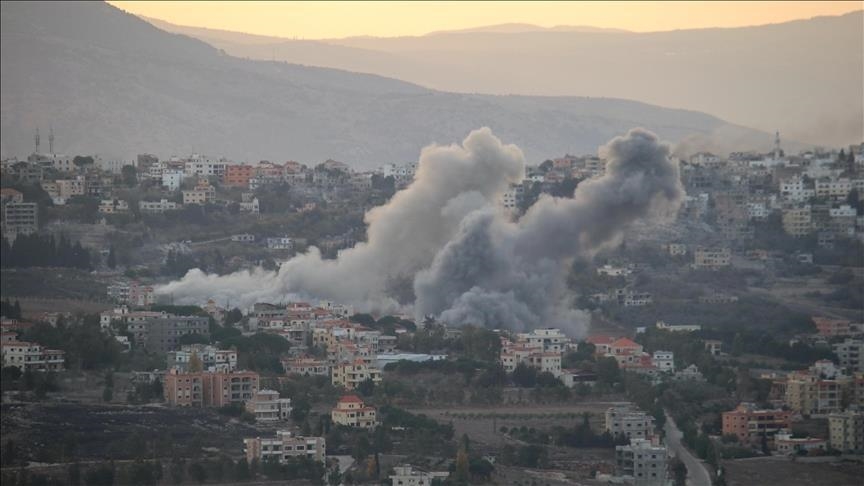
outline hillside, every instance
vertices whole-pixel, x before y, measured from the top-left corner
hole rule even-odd
[[[819,144],[834,145],[860,142],[864,134],[864,13],[860,11],[845,15],[742,28],[684,30],[648,33],[567,27],[546,29],[524,24],[505,25],[429,34],[424,36],[388,38],[360,37],[319,41],[296,41],[282,38],[255,36],[253,45],[244,34],[184,27],[154,21],[160,28],[197,37],[234,55],[258,59],[273,59],[382,75],[412,82],[434,89],[471,93],[611,97],[631,99],[663,106],[699,110],[736,123],[769,131],[779,130],[787,137]]]
[[[593,152],[598,145],[634,126],[645,126],[671,142],[693,137],[710,142],[719,133],[745,147],[768,148],[771,138],[767,134],[734,126],[708,115],[692,111],[672,110],[626,100],[577,97],[494,96],[446,93],[383,77],[277,62],[252,61],[229,56],[203,42],[164,31],[104,3],[6,2],[2,4],[2,100],[0,153],[4,156],[23,156],[31,151],[34,127],[54,127],[58,153],[96,153],[127,158],[144,151],[165,155],[199,152],[250,161],[291,159],[312,163],[331,157],[364,167],[415,160],[421,147],[433,142],[448,143],[462,138],[469,130],[487,124],[505,141],[520,145],[531,162],[559,154]]]

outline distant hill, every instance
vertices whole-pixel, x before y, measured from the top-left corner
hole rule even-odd
[[[246,161],[292,159],[313,164],[331,157],[362,167],[374,167],[383,163],[416,160],[421,147],[433,142],[448,143],[462,139],[473,127],[490,126],[503,140],[520,145],[532,163],[559,154],[592,152],[611,137],[635,126],[645,126],[669,141],[689,140],[709,144],[716,139],[735,142],[737,147],[769,148],[770,135],[736,126],[700,112],[667,109],[627,100],[578,97],[495,96],[446,93],[383,77],[287,63],[246,60],[226,55],[202,41],[166,32],[102,2],[2,2],[0,67],[2,115],[0,149],[3,156],[23,156],[31,151],[34,127],[54,126],[57,152],[75,154],[97,153],[128,158],[145,151],[162,155],[204,153]]]
[[[198,30],[159,22],[160,28],[200,38],[234,55],[256,59],[273,59],[381,75],[415,83],[434,89],[470,93],[609,97],[632,99],[663,106],[703,111],[730,121],[768,131],[780,130],[786,137],[829,146],[863,141],[864,133],[864,13],[858,11],[849,14],[752,27],[702,29],[644,33],[575,27],[543,28],[527,24],[509,24],[397,38],[356,37],[321,41],[293,41],[288,39],[256,37],[256,47],[240,42],[221,31],[210,31],[205,39]]]

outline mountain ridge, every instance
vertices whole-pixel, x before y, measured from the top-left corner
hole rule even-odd
[[[594,152],[599,145],[635,126],[646,126],[668,141],[697,140],[710,146],[718,132],[742,142],[734,148],[768,148],[771,138],[765,133],[731,125],[707,114],[684,110],[671,110],[622,99],[477,95],[444,92],[381,76],[277,62],[253,61],[229,56],[200,41],[164,31],[104,3],[62,4],[38,3],[2,3],[2,139],[0,149],[4,156],[22,156],[32,150],[33,129],[53,125],[59,153],[98,153],[130,159],[137,153],[154,152],[161,155],[206,153],[242,161],[293,159],[312,164],[331,157],[365,168],[415,160],[421,148],[431,143],[453,143],[478,126],[490,126],[503,141],[520,145],[530,162],[561,154]]]

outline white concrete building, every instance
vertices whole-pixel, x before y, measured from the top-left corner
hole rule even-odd
[[[623,404],[610,407],[605,414],[605,430],[614,436],[623,436],[629,439],[649,439],[654,436],[654,418],[642,411],[635,409],[631,404]]]
[[[286,420],[290,417],[292,409],[290,398],[281,398],[278,391],[266,389],[262,389],[255,393],[251,400],[247,401],[245,405],[246,410],[255,416],[256,421],[262,422]]]
[[[675,371],[674,358],[674,353],[670,351],[655,351],[652,356],[652,365],[657,368],[661,372],[667,372],[672,373]]]
[[[667,476],[667,452],[665,446],[658,446],[645,439],[631,439],[629,445],[616,446],[616,476],[621,477],[634,486],[664,486],[668,485]]]

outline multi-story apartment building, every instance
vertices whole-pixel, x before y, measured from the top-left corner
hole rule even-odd
[[[332,423],[349,427],[369,429],[378,426],[376,407],[367,406],[362,399],[355,395],[346,395],[340,398],[336,406],[331,411]]]
[[[842,342],[833,344],[832,348],[835,354],[838,358],[839,365],[844,368],[849,372],[864,372],[864,340],[858,339],[847,338]]]
[[[721,268],[728,267],[731,263],[731,250],[728,248],[711,248],[697,247],[694,252],[694,268],[701,269],[708,269],[715,270]]]
[[[139,284],[138,282],[131,282],[129,283],[116,283],[108,286],[107,291],[107,295],[117,303],[140,307],[145,307],[153,304],[155,300],[153,286]]]
[[[255,174],[255,168],[250,165],[232,165],[234,164],[225,166],[225,173],[223,179],[223,184],[226,186],[246,188],[249,188],[249,181]]]
[[[179,406],[206,407],[220,407],[232,404],[243,404],[252,399],[258,391],[259,385],[259,373],[248,371],[222,372],[180,372],[174,368],[164,374],[163,392],[165,401],[168,405]]]
[[[657,371],[673,373],[675,370],[674,357],[674,353],[670,351],[655,351],[652,356],[652,365],[657,368]]]
[[[655,445],[646,439],[632,438],[629,445],[616,446],[615,454],[616,462],[616,476],[623,477],[631,484],[635,486],[664,486],[668,485],[667,476],[667,452],[665,447]]]
[[[533,329],[530,333],[518,333],[516,343],[526,343],[528,347],[541,350],[545,352],[563,352],[572,347],[572,340],[556,328]]]
[[[24,342],[11,339],[2,341],[2,361],[4,367],[10,366],[15,367],[22,371],[60,371],[64,369],[65,361],[64,351],[46,348],[38,344],[30,342]]]
[[[843,406],[844,396],[851,396],[853,392],[853,380],[836,369],[830,361],[819,361],[814,366],[807,370],[793,372],[788,375],[786,383],[785,404],[791,409],[805,415],[817,415],[830,413],[842,410]]]
[[[821,317],[813,317],[812,320],[817,328],[817,332],[822,336],[828,337],[847,336],[852,334],[852,325],[851,321],[842,319],[836,319]]]
[[[163,353],[178,350],[180,346],[180,338],[185,335],[196,334],[209,338],[209,321],[207,317],[195,316],[176,316],[168,314],[128,324],[127,329],[132,335],[136,345],[145,346],[149,351]]]
[[[860,453],[864,452],[864,412],[852,410],[830,414],[828,418],[829,422],[829,446],[834,449],[847,453]]]
[[[380,370],[376,367],[367,363],[361,359],[357,359],[356,361],[348,363],[341,363],[332,367],[332,384],[335,386],[341,386],[349,390],[355,390],[360,383],[370,379],[373,383],[380,383],[382,379]]]
[[[292,409],[290,398],[280,398],[279,391],[264,389],[255,393],[251,400],[247,401],[245,405],[246,410],[253,415],[257,421],[263,422],[270,421],[287,420],[290,416]]]
[[[272,438],[244,438],[244,447],[246,458],[249,463],[256,461],[260,463],[270,460],[274,460],[280,463],[284,463],[298,457],[306,457],[317,462],[324,462],[326,455],[326,445],[324,437],[313,437],[295,436],[292,432],[281,430],[276,432],[276,436]]]
[[[282,365],[285,373],[289,375],[294,374],[310,376],[330,376],[330,366],[329,361],[306,357],[302,358],[286,359],[282,360]]]
[[[735,410],[722,413],[722,431],[724,435],[736,435],[741,444],[759,445],[764,437],[766,441],[772,442],[775,434],[782,429],[788,429],[794,412],[786,410],[761,410],[751,403],[741,403]]]
[[[234,371],[237,366],[237,351],[233,349],[223,350],[209,345],[197,344],[181,346],[180,351],[167,352],[167,365],[168,369],[175,368],[181,371],[189,371],[189,364],[193,356],[197,356],[202,365],[202,371],[214,371],[227,372]]]
[[[813,230],[813,223],[812,208],[808,203],[807,205],[793,206],[784,208],[782,214],[782,224],[785,232],[790,235],[796,237],[802,237],[810,234]]]
[[[4,227],[4,235],[11,240],[20,235],[27,235],[32,234],[38,231],[38,204],[31,202],[10,202],[5,204],[3,225]]]
[[[654,436],[654,418],[642,411],[636,409],[630,404],[611,406],[605,413],[605,431],[609,433],[613,436],[621,436],[631,439],[649,439]]]

